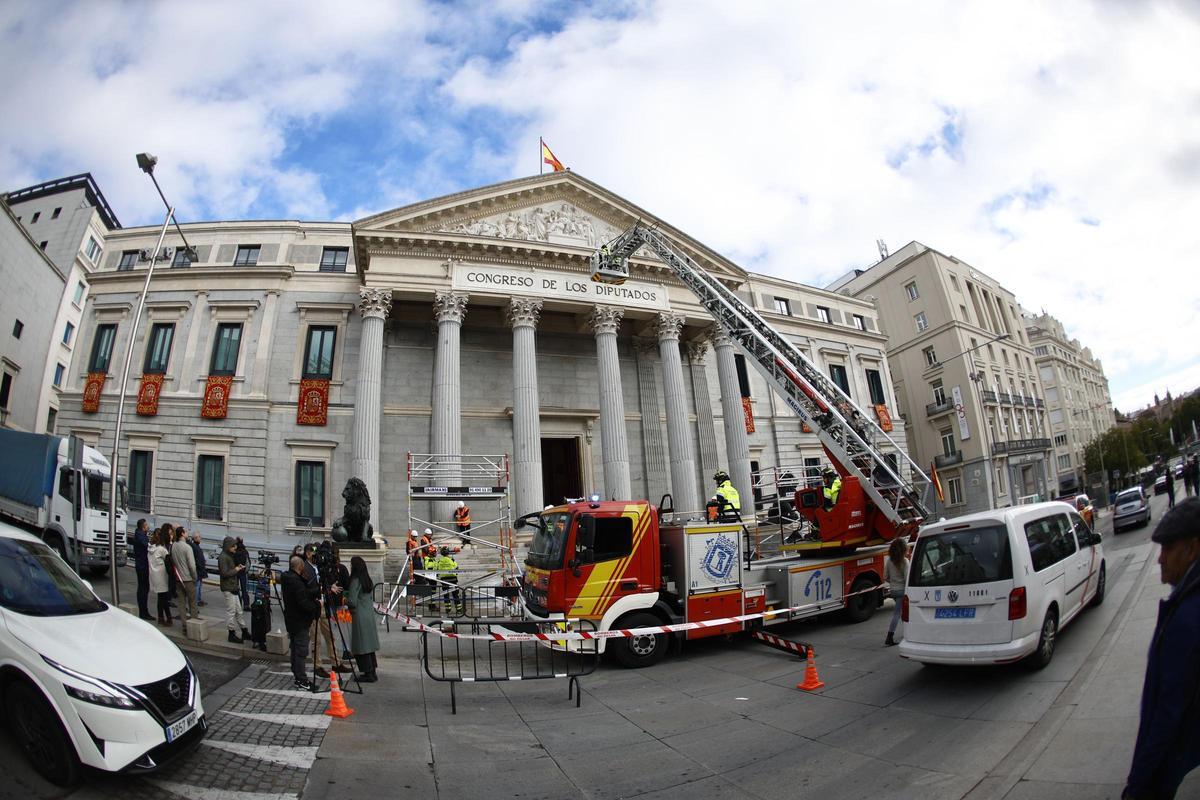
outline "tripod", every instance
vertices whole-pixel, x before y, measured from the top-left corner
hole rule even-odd
[[[325,624],[330,629],[330,640],[332,645],[332,631],[336,628],[343,656],[342,660],[349,664],[351,671],[351,678],[355,688],[350,688],[350,680],[346,680],[346,685],[341,687],[343,691],[362,694],[363,690],[356,666],[353,658],[345,659],[344,655],[349,652],[344,632],[339,621],[333,611],[335,595],[332,591],[332,583],[322,572],[320,602],[321,608],[316,624],[313,638],[312,665],[314,676],[316,668],[321,637],[321,623]],[[339,659],[335,657],[330,668],[334,667]],[[315,681],[313,691],[317,691]]]

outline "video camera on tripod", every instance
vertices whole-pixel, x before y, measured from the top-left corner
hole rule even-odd
[[[280,562],[280,557],[276,554],[270,551],[262,550],[258,550],[257,562],[265,569],[273,569],[272,565]]]

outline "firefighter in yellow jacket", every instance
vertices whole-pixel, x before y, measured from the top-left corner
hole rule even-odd
[[[451,606],[459,613],[465,613],[465,605],[462,594],[462,590],[458,587],[458,564],[451,554],[449,547],[443,546],[440,551],[440,556],[431,567],[438,570],[437,579],[442,584],[451,584],[451,586],[441,586],[440,589],[446,593],[448,614]]]
[[[740,521],[740,497],[738,492],[731,482],[729,475],[723,470],[719,470],[714,474],[713,478],[717,485],[715,496],[717,500],[719,509],[719,517],[721,521]]]
[[[836,503],[839,495],[842,482],[841,477],[831,468],[826,467],[822,472],[824,486],[823,492],[824,502],[824,508],[827,512],[832,509]]]

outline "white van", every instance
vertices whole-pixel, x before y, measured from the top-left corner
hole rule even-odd
[[[0,522],[0,719],[7,723],[15,741],[38,772],[55,784],[70,785],[79,778],[81,764],[107,771],[149,771],[199,743],[207,728],[197,677],[183,653],[155,627],[100,600],[55,551],[35,537]]]
[[[1007,664],[1028,658],[1030,666],[1044,668],[1052,659],[1057,633],[1086,606],[1100,604],[1105,594],[1106,568],[1100,535],[1090,529],[1071,505],[1061,502],[1048,502],[984,512],[940,522],[922,529],[914,548],[906,593],[902,599],[903,639],[898,650],[902,657],[926,663],[951,664]]]

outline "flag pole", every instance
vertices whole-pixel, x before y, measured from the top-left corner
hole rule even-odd
[[[538,155],[539,169],[539,175],[543,174],[544,170],[544,160],[542,154],[543,153],[544,143],[542,137],[539,137],[539,151]]]

